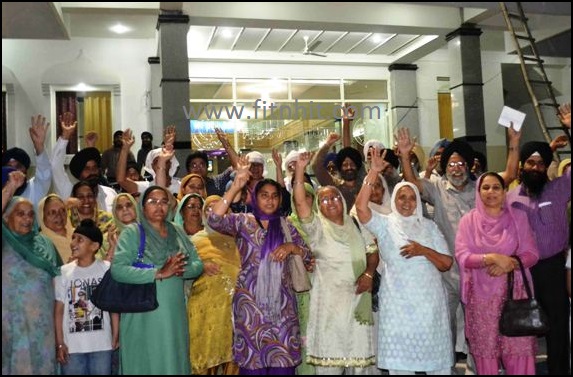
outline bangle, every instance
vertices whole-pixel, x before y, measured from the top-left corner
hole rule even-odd
[[[228,206],[229,204],[228,200],[226,198],[222,198],[222,202],[226,205]]]
[[[163,167],[156,167],[155,170],[160,171],[164,171],[167,170]]]
[[[486,261],[486,259],[487,253],[484,253],[482,257],[482,263],[481,263],[483,267],[486,267],[487,266]]]
[[[58,350],[64,347],[64,344],[57,344],[56,346],[56,350],[57,348]]]
[[[293,187],[295,185],[304,185],[305,182],[295,181],[293,181],[292,183]]]
[[[372,280],[373,280],[373,276],[367,272],[363,272],[363,276],[364,275]]]
[[[162,273],[160,272],[158,272],[157,279],[161,281],[162,281],[163,277],[162,278]]]
[[[374,184],[366,180],[364,180],[363,184],[364,186],[368,186],[372,187]]]

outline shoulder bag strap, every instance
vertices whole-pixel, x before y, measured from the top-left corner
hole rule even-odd
[[[138,262],[142,262],[143,258],[144,251],[146,238],[145,232],[143,227],[140,222],[139,224],[138,222],[140,237],[140,241],[137,259]]]
[[[524,267],[519,257],[515,255],[513,256],[517,261],[518,263],[520,268],[524,286],[525,286],[526,291],[528,299],[532,299],[533,297],[532,291],[527,278]]]
[[[282,229],[284,237],[286,243],[288,243],[292,242],[292,238],[289,227],[288,228],[287,220],[283,217],[281,215],[280,220]]]

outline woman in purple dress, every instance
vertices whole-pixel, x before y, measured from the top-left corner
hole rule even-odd
[[[290,254],[301,255],[306,265],[310,264],[310,251],[293,226],[280,216],[281,188],[277,182],[267,179],[261,181],[255,186],[253,205],[253,213],[227,214],[227,210],[235,195],[241,191],[249,179],[249,165],[243,160],[233,183],[220,202],[214,208],[208,219],[210,227],[222,233],[233,236],[236,241],[241,260],[241,267],[233,299],[234,333],[233,352],[235,361],[240,367],[240,375],[294,375],[296,366],[301,362],[301,344],[295,294],[292,288],[287,264]]]

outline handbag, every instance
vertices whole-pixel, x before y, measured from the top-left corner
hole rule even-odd
[[[141,284],[122,283],[112,279],[111,268],[107,270],[102,279],[91,296],[91,300],[94,305],[102,310],[114,313],[137,313],[155,310],[159,306],[156,295],[156,282]],[[142,263],[145,244],[145,233],[141,224],[138,224],[140,231],[140,243],[137,258],[131,265],[136,268],[148,269],[156,267],[153,265]]]
[[[309,291],[312,287],[309,275],[305,267],[304,262],[301,256],[294,254],[290,254],[288,261],[288,266],[291,279],[291,285],[293,290],[298,293]],[[281,225],[283,229],[283,233],[285,237],[285,241],[288,243],[293,241],[288,227],[284,218],[281,218]]]
[[[514,256],[518,261],[527,295],[527,299],[513,299],[514,272],[508,273],[508,297],[506,302],[504,303],[499,323],[499,330],[502,335],[510,337],[531,336],[535,336],[544,335],[549,330],[548,319],[537,300],[533,296],[522,262],[517,256]]]

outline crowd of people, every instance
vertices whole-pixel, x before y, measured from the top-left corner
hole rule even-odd
[[[50,154],[44,146],[49,127],[43,116],[33,117],[30,132],[36,155],[36,175],[27,177],[32,158],[17,146],[2,153],[2,374],[220,374],[231,375],[356,374],[452,374],[458,355],[467,352],[468,368],[479,374],[536,374],[537,338],[502,336],[498,323],[507,294],[507,276],[523,264],[535,295],[549,319],[550,331],[546,334],[548,374],[570,374],[570,211],[571,179],[570,160],[565,160],[550,174],[556,143],[530,142],[520,145],[521,133],[509,128],[506,170],[500,173],[488,171],[486,157],[461,140],[439,140],[427,158],[406,127],[397,130],[394,148],[387,148],[378,140],[368,140],[361,151],[348,145],[333,153],[340,136],[332,133],[318,151],[291,151],[284,159],[276,149],[268,160],[257,150],[240,157],[220,128],[215,131],[232,164],[218,175],[208,176],[208,154],[192,150],[185,161],[186,176],[178,179],[179,162],[174,154],[175,127],[166,127],[161,147],[154,147],[151,133],[142,133],[142,149],[133,157],[134,134],[128,129],[115,132],[113,147],[101,154],[91,141],[71,158],[68,174],[64,165],[66,146],[77,130],[76,122],[69,113],[59,119],[62,132]],[[107,313],[93,304],[90,298],[107,271],[121,283],[156,285],[157,309],[140,313]],[[300,258],[312,285],[308,291],[295,290],[293,259]],[[568,103],[559,108],[560,122],[570,130],[572,109]],[[526,288],[520,274],[515,274],[514,297],[525,297]],[[266,177],[266,163],[274,162],[276,178]]]

